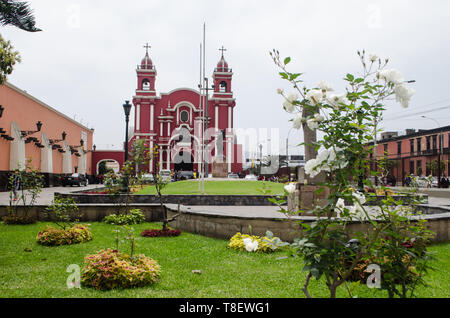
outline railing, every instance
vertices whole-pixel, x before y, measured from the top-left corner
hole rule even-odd
[[[428,150],[423,150],[422,153],[422,155],[437,155],[438,153],[438,149],[426,149]]]

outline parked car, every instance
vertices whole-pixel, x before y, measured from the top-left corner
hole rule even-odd
[[[185,180],[194,179],[194,176],[193,171],[181,171],[180,181],[181,180]]]
[[[238,174],[234,173],[229,173],[228,176],[228,178],[233,179],[239,179],[239,178]]]
[[[437,176],[433,176],[431,184],[431,187],[436,187],[437,189],[438,185],[438,180]]]
[[[159,176],[160,175],[162,181],[165,182],[170,182],[172,181],[171,172],[170,170],[160,170]]]
[[[256,175],[250,174],[248,175],[246,175],[244,179],[246,180],[253,181],[257,181],[258,179]]]
[[[83,186],[87,186],[88,182],[88,181],[85,175],[77,173],[73,173],[72,175],[66,176],[62,179],[62,184],[64,187],[68,185],[72,186],[73,185]]]
[[[153,174],[149,173],[142,175],[142,179],[143,183],[148,184],[153,183],[154,179]]]

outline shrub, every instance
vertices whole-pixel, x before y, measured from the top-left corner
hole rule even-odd
[[[139,224],[145,222],[145,217],[143,213],[142,213],[140,209],[133,209],[127,214],[112,214],[105,217],[103,221],[108,224],[119,225],[126,225]]]
[[[78,221],[78,219],[81,215],[77,206],[75,202],[72,198],[61,198],[57,197],[53,200],[52,204],[47,207],[46,208],[44,213],[48,219],[54,222],[58,226],[63,229],[65,229],[74,225],[73,221]]]
[[[171,237],[178,236],[181,234],[181,230],[175,229],[168,229],[164,231],[165,230],[156,229],[153,229],[149,230],[144,230],[141,234],[142,236],[147,237]]]
[[[254,243],[254,241],[258,242],[256,252],[262,252],[266,253],[271,252],[275,250],[272,243],[279,238],[275,237],[269,238],[271,237],[265,236],[263,237],[245,234],[242,234],[238,232],[231,238],[228,247],[234,249],[241,251],[248,251],[244,242],[245,239],[251,239]]]
[[[47,226],[43,231],[39,232],[36,238],[37,242],[40,244],[48,246],[68,245],[75,244],[85,242],[92,240],[92,235],[90,230],[87,225],[77,224],[70,228],[62,229],[55,228],[51,226]]]
[[[2,220],[4,223],[5,224],[23,224],[21,225],[28,224],[32,224],[36,223],[36,219],[34,217],[28,216],[21,216],[9,215],[3,217]]]
[[[88,255],[84,258],[87,264],[83,269],[81,279],[82,284],[100,290],[108,290],[116,288],[128,288],[145,286],[156,282],[160,275],[160,267],[156,261],[141,254],[136,257],[132,257],[127,254],[120,253],[116,250],[109,249],[100,251],[96,254]]]

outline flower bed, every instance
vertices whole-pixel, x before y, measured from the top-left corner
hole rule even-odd
[[[274,244],[280,238],[274,237],[270,237],[266,236],[262,237],[258,236],[254,236],[246,234],[242,234],[238,232],[231,238],[228,247],[234,249],[241,251],[256,252],[261,252],[265,253],[272,252],[276,249]]]
[[[36,219],[34,217],[26,216],[15,216],[9,215],[3,217],[2,220],[4,223],[5,224],[19,224],[23,225],[28,224],[32,224],[36,223]]]
[[[118,288],[129,288],[146,286],[157,281],[160,275],[161,270],[156,261],[142,254],[132,257],[127,254],[121,253],[116,250],[109,249],[100,251],[96,254],[86,255],[85,260],[86,265],[83,269],[81,279],[81,283],[86,286],[101,290],[108,290]]]
[[[178,236],[181,234],[181,230],[175,229],[169,229],[164,231],[159,229],[153,229],[149,230],[145,230],[140,234],[144,237],[171,237]]]
[[[92,240],[92,235],[90,230],[87,225],[78,224],[66,229],[59,229],[51,226],[47,226],[44,230],[40,231],[37,236],[36,239],[39,244],[49,246],[68,245],[80,243],[85,242]]]
[[[140,209],[131,209],[128,214],[111,214],[105,217],[103,221],[108,224],[119,225],[126,225],[139,224],[145,222],[145,217],[143,213],[142,213]]]

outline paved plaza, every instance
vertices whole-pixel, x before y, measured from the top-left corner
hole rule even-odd
[[[187,209],[193,212],[202,213],[209,213],[230,216],[248,217],[281,218],[286,216],[282,213],[278,212],[279,207],[275,206],[211,206],[186,206]],[[95,184],[84,187],[58,187],[44,188],[38,198],[36,205],[46,205],[52,202],[55,192],[62,193],[67,193],[98,188],[102,188],[104,185]],[[450,189],[423,189],[429,196],[429,205],[438,206],[450,206]],[[9,205],[9,192],[0,192],[0,205]]]

